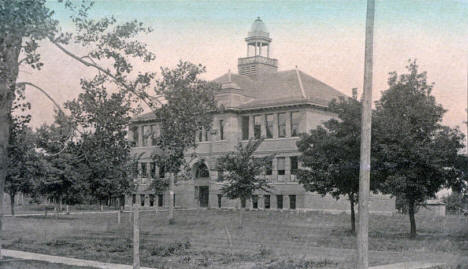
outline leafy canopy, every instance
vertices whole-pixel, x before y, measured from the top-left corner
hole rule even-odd
[[[271,163],[273,156],[259,157],[253,157],[256,151],[263,141],[263,139],[254,140],[250,139],[246,144],[241,142],[236,147],[236,151],[228,153],[218,159],[217,168],[218,171],[222,171],[223,174],[221,178],[225,183],[222,187],[221,190],[223,194],[230,199],[247,199],[251,198],[255,191],[260,190],[265,191],[269,191],[270,187],[268,183],[268,179],[262,175]]]

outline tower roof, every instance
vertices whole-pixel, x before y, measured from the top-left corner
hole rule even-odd
[[[258,18],[252,23],[250,30],[248,34],[248,38],[256,37],[260,37],[269,38],[269,34],[265,24],[260,17],[256,17]]]

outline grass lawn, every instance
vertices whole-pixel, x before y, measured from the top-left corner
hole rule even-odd
[[[73,266],[69,266],[61,264],[50,263],[37,261],[24,260],[20,260],[16,259],[6,258],[8,260],[0,262],[0,269],[93,269],[95,268],[87,267]]]
[[[314,213],[303,213],[271,211],[245,212],[243,229],[238,228],[239,216],[236,211],[201,210],[197,211],[175,211],[176,223],[168,226],[166,212],[141,212],[141,262],[143,266],[159,268],[236,268],[240,265],[255,265],[257,269],[272,268],[354,268],[356,238],[349,233],[349,215],[343,214],[338,215]],[[116,224],[116,214],[94,214],[90,215],[47,216],[5,218],[5,248],[108,262],[132,264],[132,232],[128,214],[122,214],[122,224]],[[417,222],[419,236],[414,240],[409,240],[407,236],[409,225],[407,216],[377,216],[371,215],[370,222],[369,258],[372,265],[409,261],[432,261],[468,265],[468,218],[453,216],[443,218],[418,217]],[[232,236],[232,249],[229,244],[226,230]]]

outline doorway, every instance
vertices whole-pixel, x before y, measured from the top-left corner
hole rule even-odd
[[[200,186],[199,189],[199,197],[200,207],[208,207],[209,203],[209,186]]]

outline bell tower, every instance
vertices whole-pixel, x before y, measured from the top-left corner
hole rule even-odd
[[[253,23],[247,37],[245,39],[247,46],[247,57],[241,58],[238,59],[238,71],[240,75],[245,75],[255,79],[261,76],[262,74],[267,73],[277,72],[278,66],[278,60],[276,59],[270,58],[270,44],[272,40],[263,21],[258,17]]]

